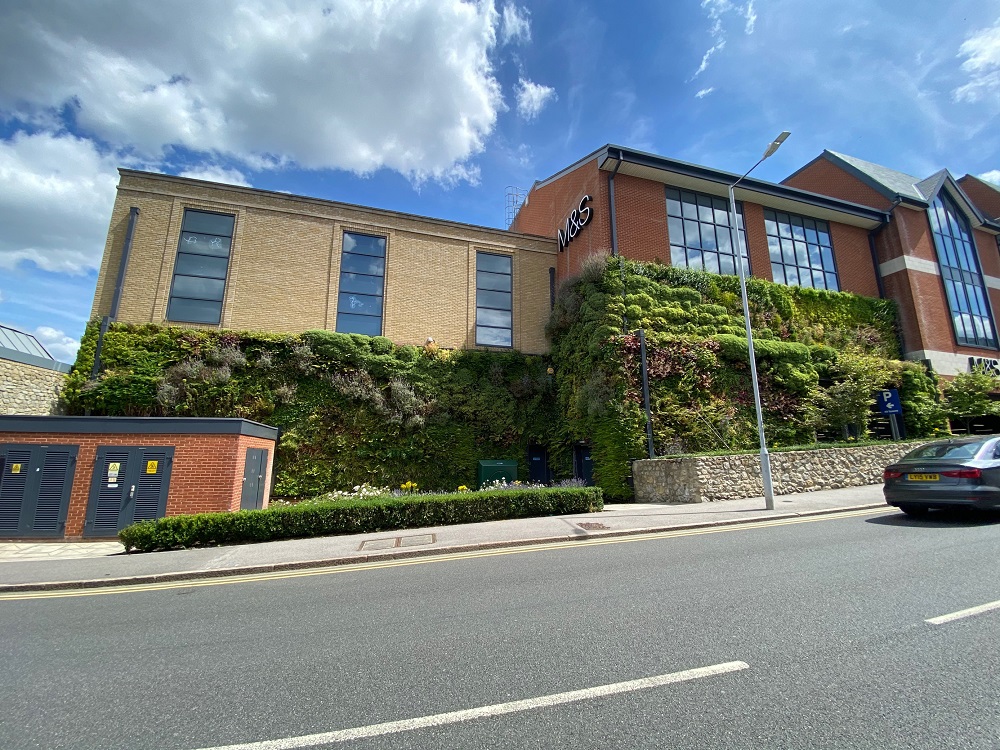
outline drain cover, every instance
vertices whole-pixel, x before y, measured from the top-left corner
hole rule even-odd
[[[608,530],[611,528],[599,522],[578,522],[577,525],[581,528],[585,530]]]

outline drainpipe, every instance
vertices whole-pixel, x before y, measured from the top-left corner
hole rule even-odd
[[[612,257],[619,257],[619,261],[620,277],[622,285],[623,303],[625,296],[625,275],[622,260],[618,252],[617,226],[616,222],[615,201],[614,178],[623,162],[621,149],[619,150],[616,165],[609,177],[609,218],[611,229],[611,251]],[[628,322],[627,315],[623,314],[622,325],[622,329],[623,333],[628,331]]]
[[[609,218],[611,226],[611,252],[613,257],[618,255],[618,247],[615,206],[615,200],[614,179],[622,163],[622,153],[619,149],[616,166],[609,177]]]
[[[880,298],[884,299],[886,297],[883,280],[880,270],[875,243],[875,234],[885,226],[885,222],[879,227],[868,232],[868,241],[875,274],[875,278]]]
[[[120,261],[113,298],[109,315],[103,316],[95,351],[95,357],[90,380],[97,380],[101,367],[101,356],[104,338],[110,325],[117,317],[127,265],[133,241],[134,233],[140,208],[133,206],[130,210],[124,245]],[[88,417],[91,411],[87,409],[85,413]]]

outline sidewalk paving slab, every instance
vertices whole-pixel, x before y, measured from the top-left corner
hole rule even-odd
[[[881,484],[776,496],[774,511],[765,510],[763,497],[699,504],[609,504],[599,513],[509,520],[353,535],[286,540],[244,545],[129,554],[108,554],[123,549],[114,542],[41,543],[37,544],[17,543],[24,547],[51,547],[53,551],[44,558],[4,554],[4,544],[0,544],[0,592],[88,588],[203,578],[380,561],[497,548],[660,532],[668,530],[743,523],[883,506],[888,514],[898,512],[884,503]]]

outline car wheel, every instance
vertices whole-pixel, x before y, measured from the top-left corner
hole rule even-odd
[[[902,512],[911,517],[923,517],[929,512],[929,508],[921,505],[907,504],[900,504],[898,507]]]

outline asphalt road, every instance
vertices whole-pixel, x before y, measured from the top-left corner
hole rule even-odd
[[[257,750],[308,747],[365,748],[1000,748],[1000,607],[939,625],[925,620],[1000,600],[1000,521],[958,515],[920,523],[888,510],[842,518],[825,517],[561,549],[473,555],[210,586],[179,585],[137,592],[0,601],[0,748],[153,748],[193,750],[233,745]],[[652,684],[633,681],[719,665],[718,674],[683,674]],[[357,740],[325,733],[390,723]]]

